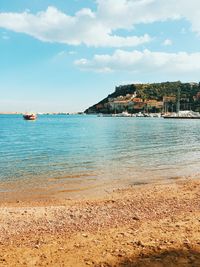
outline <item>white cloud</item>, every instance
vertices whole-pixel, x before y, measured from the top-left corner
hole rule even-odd
[[[151,23],[157,21],[163,21],[169,19],[176,19],[180,18],[180,12],[179,14],[178,4],[171,0],[166,1],[164,0],[134,0],[136,1],[130,0],[98,0],[98,14],[106,24],[112,25],[112,28],[132,28],[134,25],[142,23]]]
[[[106,25],[98,18],[96,13],[94,13],[89,9],[83,9],[79,11],[73,16],[67,15],[54,7],[50,7],[44,12],[40,12],[34,15],[27,12],[21,13],[0,13],[0,27],[17,32],[28,34],[42,41],[51,42],[56,42],[73,45],[77,45],[84,44],[88,46],[104,46],[113,47],[136,46],[150,41],[152,39],[147,34],[140,36],[132,36],[124,37],[112,34],[112,29]]]
[[[97,47],[101,46],[112,47],[130,47],[149,42],[151,39],[147,34],[142,36],[132,36],[129,31],[126,36],[115,35],[115,31],[120,29],[124,30],[133,29],[139,24],[144,24],[162,21],[184,19],[190,22],[193,31],[200,35],[200,0],[167,0],[96,0],[97,6],[95,12],[88,8],[84,8],[78,11],[73,15],[68,15],[54,7],[48,7],[47,10],[33,14],[28,11],[21,13],[0,13],[0,27],[17,32],[28,34],[42,41],[51,42],[56,42],[73,45],[77,45],[84,44],[88,46],[93,46]]]
[[[171,46],[172,44],[172,40],[168,39],[166,39],[165,41],[164,39],[163,45],[166,46]]]
[[[96,55],[90,60],[86,59],[82,59],[75,61],[75,65],[84,70],[91,70],[101,72],[108,71],[127,71],[132,72],[138,74],[154,74],[158,75],[162,73],[163,74],[178,75],[188,75],[193,74],[199,76],[200,68],[200,53],[191,53],[191,54],[184,52],[174,53],[156,52],[152,52],[148,50],[140,51],[135,50],[131,52],[126,51],[122,50],[117,50],[111,55]]]
[[[98,10],[97,15],[103,20],[105,24],[112,26],[112,28],[132,28],[136,25],[142,23],[150,23],[169,20],[174,20],[185,19],[191,23],[191,29],[199,34],[200,34],[200,19],[199,21],[200,13],[200,0],[175,0],[177,1],[171,0],[113,0],[97,0],[98,4]]]
[[[67,56],[69,55],[73,56],[71,55],[75,55],[78,53],[75,51],[67,51],[63,50],[63,51],[58,52],[54,58],[62,58]]]

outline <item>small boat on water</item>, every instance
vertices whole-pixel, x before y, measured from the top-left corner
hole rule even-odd
[[[126,111],[125,111],[121,113],[112,114],[114,113],[108,114],[99,114],[96,116],[101,117],[134,117],[134,114],[131,114]]]
[[[144,117],[144,114],[141,112],[137,113],[136,112],[136,117]]]
[[[116,114],[111,115],[114,117],[132,117],[132,114],[131,114],[126,111],[124,111],[124,112]]]
[[[37,115],[33,113],[28,113],[30,114],[24,114],[23,117],[25,120],[36,120],[37,119]]]

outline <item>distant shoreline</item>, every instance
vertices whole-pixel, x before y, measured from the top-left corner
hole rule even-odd
[[[40,113],[36,112],[36,114],[41,115],[81,115],[85,113],[83,112],[76,112],[72,113],[66,112],[48,112]],[[0,112],[0,115],[22,115],[26,113],[27,112]]]

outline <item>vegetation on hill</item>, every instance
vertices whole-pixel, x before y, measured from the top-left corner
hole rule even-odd
[[[169,82],[146,84],[135,84],[125,85],[117,87],[113,93],[109,95],[98,103],[87,109],[85,112],[89,114],[96,113],[108,113],[128,111],[134,113],[139,111],[146,112],[158,112],[175,111],[176,103],[179,95],[180,99],[180,105],[182,110],[190,109],[196,111],[200,111],[200,83],[183,83],[179,81],[175,82]]]

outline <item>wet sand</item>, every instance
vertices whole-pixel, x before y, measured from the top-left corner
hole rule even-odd
[[[200,266],[200,182],[197,178],[173,181],[169,184],[158,184],[136,185],[129,188],[110,191],[100,197],[81,200],[66,199],[66,197],[54,199],[42,198],[38,201],[30,198],[18,200],[14,195],[12,200],[7,201],[5,195],[0,204],[0,266],[65,266],[69,267],[80,266],[94,266],[98,267],[109,266],[184,266]]]

